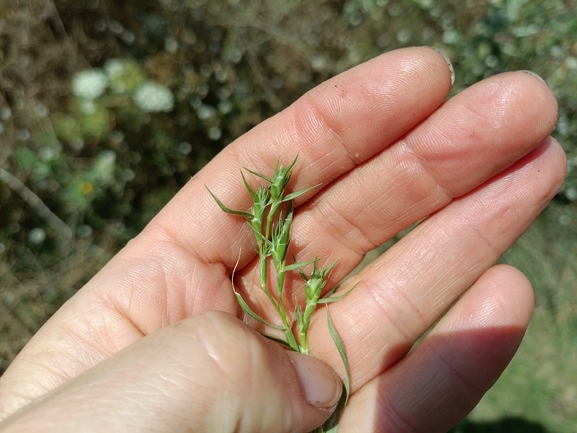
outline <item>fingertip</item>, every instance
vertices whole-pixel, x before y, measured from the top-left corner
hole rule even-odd
[[[507,264],[500,264],[488,269],[479,279],[474,286],[479,293],[480,298],[479,302],[486,304],[491,308],[491,314],[494,319],[502,321],[504,326],[508,320],[513,325],[524,327],[528,324],[534,307],[534,295],[532,284],[523,272],[516,268]]]
[[[304,398],[312,405],[319,408],[331,408],[336,405],[341,395],[342,389],[342,383],[340,378],[334,370],[325,363],[313,357],[290,351],[286,354],[290,359],[299,380]]]
[[[528,324],[534,307],[534,296],[531,283],[523,273],[510,265],[501,264],[488,269],[481,276],[447,314],[434,332],[448,332],[456,330],[471,329],[479,330],[484,329],[488,332],[505,329],[518,330],[522,335]]]
[[[451,87],[454,84],[455,80],[455,71],[452,63],[447,54],[446,54],[441,50],[438,48],[431,46],[427,48],[429,48],[433,50],[441,56],[446,63],[448,67],[450,74]]]
[[[468,413],[495,382],[511,360],[524,334],[532,310],[533,296],[530,282],[519,270],[507,265],[498,265],[485,272],[477,281],[447,313],[434,328],[406,357],[355,393],[350,409],[366,413],[364,417],[371,426],[386,426],[395,431],[400,430],[440,432],[447,431]],[[360,405],[356,403],[371,395],[376,402],[371,405]],[[344,417],[344,425],[348,427],[349,418]]]
[[[448,55],[438,48],[431,46],[418,46],[398,49],[384,54],[370,61],[379,61],[382,57],[388,64],[392,61],[398,62],[400,68],[408,72],[416,71],[420,75],[421,81],[421,85],[429,85],[428,92],[433,93],[440,91],[446,97],[455,79],[455,72],[451,61]],[[399,80],[403,80],[403,74],[399,73]]]
[[[544,78],[541,77],[541,76],[534,72],[530,70],[523,70],[519,72],[524,72],[537,79],[547,86],[548,86]]]
[[[549,135],[541,145],[547,153],[550,171],[553,173],[556,183],[555,191],[558,191],[561,187],[567,174],[567,156],[564,149],[558,141]]]
[[[500,75],[507,77],[508,76],[514,77],[522,88],[520,91],[525,92],[527,104],[539,107],[545,115],[542,116],[544,122],[545,120],[550,132],[553,130],[557,122],[558,114],[558,102],[553,92],[544,79],[532,71],[523,70],[521,71],[508,72]]]

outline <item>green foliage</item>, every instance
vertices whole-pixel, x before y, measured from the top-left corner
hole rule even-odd
[[[255,237],[259,258],[260,288],[272,305],[282,323],[278,325],[269,322],[257,314],[234,288],[234,275],[232,276],[234,293],[243,311],[258,322],[276,330],[284,332],[285,340],[279,340],[293,351],[309,355],[308,334],[312,314],[323,304],[337,301],[347,295],[350,291],[341,296],[331,298],[332,290],[323,297],[323,292],[330,273],[336,262],[324,269],[317,267],[318,259],[306,262],[297,262],[287,265],[287,255],[290,245],[293,216],[292,200],[308,192],[311,188],[291,193],[286,192],[297,157],[287,166],[280,166],[278,160],[271,177],[249,170],[246,170],[267,182],[269,186],[259,185],[256,192],[249,184],[243,173],[242,180],[253,201],[251,211],[234,210],[227,207],[209,190],[209,192],[220,208],[226,213],[242,217],[250,227]],[[333,415],[326,424],[318,428],[315,432],[337,432],[339,418],[347,403],[350,391],[350,371],[344,344],[334,326],[327,307],[327,321],[330,334],[345,366],[346,374],[342,396]],[[298,300],[294,299],[296,316],[292,317],[285,304],[285,280],[287,273],[297,270],[305,283],[305,304],[303,309]],[[268,271],[271,262],[276,274],[276,285],[274,289],[269,286]],[[308,277],[302,269],[311,264],[313,268]],[[281,207],[284,203],[288,204],[283,214]],[[274,336],[274,341],[280,341]]]

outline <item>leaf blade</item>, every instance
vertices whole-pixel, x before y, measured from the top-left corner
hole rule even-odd
[[[238,292],[234,291],[235,297],[236,295],[237,300],[244,312],[257,321],[265,325],[278,330],[285,331],[285,327],[283,326],[273,324],[268,322],[256,314],[249,306]]]
[[[211,190],[206,187],[206,188],[218,205],[221,209],[223,211],[226,213],[238,215],[249,220],[253,218],[253,215],[247,212],[236,210],[231,209],[225,206],[216,196]]]
[[[350,368],[343,342],[335,328],[330,315],[329,309],[327,306],[327,324],[332,338],[344,364],[346,373],[343,385],[343,391],[336,408],[334,412],[324,424],[314,431],[318,433],[338,433],[338,422],[348,402],[350,391]]]
[[[317,259],[313,259],[315,260],[312,260],[304,262],[298,262],[292,263],[292,264],[285,267],[286,271],[291,271],[299,269],[310,264],[314,263]]]
[[[321,298],[318,302],[320,304],[326,304],[339,301],[343,299],[351,293],[353,289],[355,289],[359,283],[358,281],[353,287],[343,294],[338,296],[332,296],[334,292],[335,291],[331,291],[326,294],[325,297]]]
[[[250,173],[267,181],[270,183],[272,180],[272,179],[268,177],[263,174],[256,172],[245,167],[243,168]]]
[[[288,194],[283,198],[282,202],[290,201],[316,188],[322,184],[317,184],[317,185],[298,191]]]

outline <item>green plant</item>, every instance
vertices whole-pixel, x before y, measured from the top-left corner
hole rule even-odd
[[[254,319],[270,328],[284,333],[284,340],[264,335],[287,346],[292,350],[309,355],[309,348],[307,334],[313,312],[320,306],[337,301],[345,297],[351,290],[340,296],[333,296],[335,290],[331,290],[323,296],[323,292],[329,275],[336,262],[325,268],[318,267],[318,257],[310,261],[300,262],[293,258],[293,263],[287,265],[287,258],[291,235],[291,227],[293,220],[293,209],[292,200],[315,188],[315,186],[297,192],[287,193],[286,188],[290,180],[297,157],[285,168],[277,162],[273,175],[269,177],[247,169],[247,171],[267,182],[268,186],[260,185],[255,192],[241,172],[243,182],[253,201],[251,211],[233,210],[225,206],[209,189],[209,192],[222,210],[227,213],[240,216],[246,220],[255,237],[259,257],[260,289],[264,292],[280,319],[281,324],[271,323],[254,312],[240,294],[233,288],[236,297],[243,311]],[[345,366],[346,373],[342,396],[334,413],[324,425],[318,428],[315,432],[336,432],[339,417],[347,402],[350,388],[350,370],[344,345],[333,324],[327,307],[327,316],[328,328]],[[293,314],[285,304],[285,282],[287,273],[298,271],[305,284],[305,303],[303,308],[295,299],[295,310]],[[271,262],[276,274],[275,287],[270,289],[268,273]],[[308,276],[303,269],[312,265],[312,270]]]

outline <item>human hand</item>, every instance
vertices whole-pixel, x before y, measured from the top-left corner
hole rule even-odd
[[[37,333],[0,380],[0,419],[24,408],[0,425],[8,431],[41,430],[64,431],[71,426],[121,426],[132,431],[305,431],[322,422],[335,398],[335,382],[324,364],[282,351],[231,316],[243,317],[232,292],[230,277],[237,262],[236,288],[266,317],[268,304],[260,298],[250,230],[242,221],[221,212],[207,192],[205,185],[232,209],[248,209],[252,201],[238,180],[239,168],[248,167],[262,173],[271,172],[278,158],[288,163],[299,153],[291,187],[294,191],[318,184],[322,186],[295,200],[292,253],[302,261],[322,256],[327,264],[339,259],[328,285],[334,285],[358,264],[365,253],[414,223],[425,220],[347,285],[360,282],[348,297],[330,306],[333,321],[345,344],[352,372],[352,394],[340,424],[339,432],[398,431],[444,432],[466,415],[495,381],[515,352],[528,323],[533,303],[531,285],[516,269],[492,265],[533,220],[556,192],[564,178],[565,160],[561,147],[548,136],[556,121],[556,101],[544,83],[524,72],[501,74],[478,83],[443,104],[452,82],[445,59],[429,48],[411,48],[388,53],[321,84],[283,112],[261,124],[231,144],[185,186],[137,238],[132,241]],[[321,311],[313,321],[309,335],[311,353],[343,375],[342,363],[326,327],[326,315]],[[300,388],[306,361],[319,373],[316,396]],[[435,327],[408,355],[413,343],[438,321]],[[320,408],[308,403],[305,396],[319,402]]]

